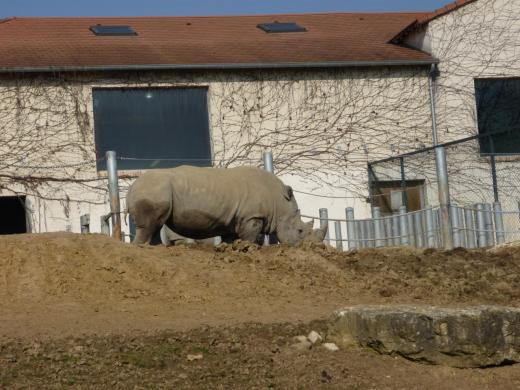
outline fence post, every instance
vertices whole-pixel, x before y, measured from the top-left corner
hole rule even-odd
[[[452,228],[450,218],[450,206],[449,184],[447,167],[446,154],[445,148],[442,146],[435,147],[436,164],[438,187],[438,194],[440,207],[441,231],[443,245],[445,249],[453,249],[453,243]]]
[[[424,243],[424,231],[423,226],[424,214],[424,210],[419,210],[421,211],[417,211],[414,215],[414,224],[416,237],[415,242],[415,244],[417,248],[421,248],[425,246]]]
[[[358,220],[356,221],[355,222],[356,236],[358,239],[358,248],[365,248],[366,246],[365,225],[363,220]]]
[[[482,203],[478,203],[477,205],[476,203],[476,211],[477,233],[477,238],[478,248],[482,248],[487,246],[487,236],[485,230],[486,229],[485,224],[484,210],[484,206]]]
[[[494,211],[495,231],[496,235],[496,242],[497,244],[501,244],[505,242],[505,234],[503,220],[503,216],[502,212],[501,203],[497,202],[496,201],[493,205]]]
[[[400,231],[400,217],[398,212],[394,212],[392,218],[393,241],[392,245],[397,246],[399,246],[401,242]]]
[[[384,241],[384,234],[383,236],[384,229],[383,222],[381,219],[380,208],[378,207],[373,207],[372,211],[373,217],[375,236],[375,247],[383,247],[385,246]]]
[[[436,237],[435,230],[434,215],[434,211],[431,207],[426,210],[426,244],[428,248],[435,248],[436,246]]]
[[[464,209],[461,207],[457,207],[457,211],[458,215],[457,217],[459,222],[460,234],[459,236],[461,244],[461,247],[466,247],[466,239],[464,223]]]
[[[264,170],[274,174],[273,158],[272,151],[264,151],[263,154],[263,158]]]
[[[475,236],[476,238],[475,230],[474,215],[473,210],[469,209],[464,209],[464,216],[466,228],[466,238],[467,248],[472,249],[476,247],[476,241]]]
[[[323,228],[327,227],[327,232],[324,241],[328,244],[330,244],[329,232],[328,225],[329,227],[328,212],[327,208],[320,208],[319,210],[320,224],[320,229],[325,229]]]
[[[108,181],[109,193],[110,204],[112,223],[112,236],[116,239],[120,241],[122,240],[121,231],[120,202],[119,194],[118,181],[118,177],[116,155],[116,151],[106,151]]]
[[[358,245],[357,241],[357,237],[355,229],[355,225],[354,218],[355,220],[354,211],[353,207],[349,207],[345,209],[346,216],[347,234],[347,238],[348,246],[349,250],[357,249]]]
[[[393,238],[389,238],[394,236],[392,231],[393,227],[392,223],[393,217],[389,216],[384,218],[385,231],[384,242],[384,246],[393,246]]]
[[[450,213],[452,225],[453,233],[453,246],[456,247],[460,247],[462,246],[461,241],[461,231],[460,227],[459,214],[457,210],[457,206],[455,205],[450,205]]]
[[[493,222],[492,206],[488,203],[484,203],[484,216],[485,226],[487,241],[487,246],[494,246],[495,238]]]
[[[414,224],[414,215],[410,212],[408,212],[406,217],[407,219],[407,226],[409,237],[409,245],[415,247],[416,245],[416,239],[415,234],[416,232]]]
[[[367,219],[365,219],[361,221],[361,226],[363,233],[363,247],[365,248],[369,248],[370,246],[370,227]]]
[[[274,168],[272,151],[268,150],[263,152],[262,157],[264,168],[267,172],[274,174]],[[265,235],[264,240],[264,245],[276,244],[277,242],[275,235]]]
[[[336,249],[340,251],[343,251],[343,245],[341,227],[341,222],[339,221],[335,221],[335,231],[336,245]]]
[[[400,244],[403,245],[409,245],[408,229],[407,222],[408,224],[408,219],[406,213],[406,206],[400,206],[399,211],[400,217],[399,215],[400,227]]]
[[[89,214],[85,214],[80,216],[81,233],[84,234],[88,234],[90,231],[90,216]]]
[[[371,219],[367,219],[366,222],[367,226],[368,236],[369,242],[368,240],[368,245],[370,248],[374,248],[375,246],[375,220]]]
[[[402,203],[406,208],[408,211],[408,202],[406,190],[406,181],[405,170],[404,157],[400,157],[400,162],[401,188],[401,193]]]

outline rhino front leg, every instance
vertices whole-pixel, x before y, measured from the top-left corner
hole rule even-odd
[[[134,240],[133,243],[138,245],[149,244],[152,238],[156,231],[157,230],[153,227],[136,227],[136,235]]]
[[[140,200],[129,210],[136,224],[136,236],[133,242],[138,245],[149,244],[154,234],[158,232],[166,222],[170,214],[169,209],[169,204],[166,202],[157,202],[146,200]]]
[[[244,223],[240,228],[238,234],[240,239],[249,241],[257,244],[262,245],[264,241],[264,234],[262,233],[264,225],[264,220],[260,218],[251,218]]]

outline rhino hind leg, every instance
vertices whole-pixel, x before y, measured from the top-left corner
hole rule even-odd
[[[264,220],[260,218],[251,218],[244,223],[240,228],[238,233],[239,239],[245,240],[261,245],[263,244],[264,240],[263,227],[264,229]]]

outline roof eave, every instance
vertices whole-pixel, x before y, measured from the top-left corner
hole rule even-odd
[[[204,64],[160,64],[138,65],[106,65],[84,66],[62,66],[58,67],[54,66],[38,67],[0,67],[0,73],[51,73],[74,72],[118,71],[139,71],[162,70],[212,70],[267,69],[300,68],[327,68],[350,67],[407,66],[424,66],[438,63],[438,59],[433,58],[422,60],[392,60],[370,61],[340,61],[306,62],[263,63],[226,63]]]
[[[457,0],[453,2],[430,13],[430,15],[424,18],[418,20],[418,25],[423,25],[427,24],[436,19],[446,15],[450,13],[466,6],[478,0]]]

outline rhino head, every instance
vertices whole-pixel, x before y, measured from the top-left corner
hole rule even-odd
[[[305,241],[319,243],[323,242],[327,232],[327,227],[313,230],[314,220],[306,223],[302,221],[299,213],[292,216],[282,218],[278,223],[277,236],[279,241],[286,244],[295,245]]]

